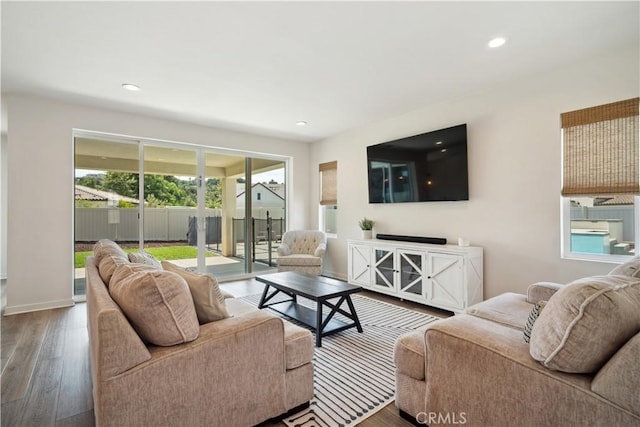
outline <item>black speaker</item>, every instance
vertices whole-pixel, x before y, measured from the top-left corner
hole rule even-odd
[[[403,241],[410,242],[423,243],[444,245],[447,244],[446,238],[427,237],[417,236],[408,236],[385,234],[377,234],[376,239],[387,240]]]

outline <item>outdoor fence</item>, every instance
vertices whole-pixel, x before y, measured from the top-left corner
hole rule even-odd
[[[253,244],[251,250],[252,261],[256,261],[263,262],[269,265],[275,265],[275,260],[277,257],[277,248],[284,231],[284,218],[273,218],[267,214],[267,219],[252,218],[253,224]],[[245,234],[245,218],[233,218],[233,254],[235,257],[244,258],[245,254],[244,238]]]
[[[120,242],[135,242],[139,240],[138,229],[138,210],[133,208],[95,208],[75,207],[75,242],[93,242],[104,238]],[[197,209],[185,207],[175,208],[144,208],[144,237],[146,241],[174,242],[185,241],[190,245],[197,245],[197,230],[195,216]],[[284,231],[284,218],[272,218],[269,211],[255,210],[253,214],[262,216],[253,219],[253,245],[251,252],[253,261],[260,261],[273,265],[276,255],[277,245]],[[222,209],[206,209],[206,245],[216,245],[214,249],[218,250],[222,237]],[[245,253],[244,218],[232,218],[233,256],[243,258]]]
[[[75,240],[79,242],[92,242],[104,238],[122,242],[139,240],[138,209],[128,208],[93,208],[75,207]],[[182,208],[144,208],[144,235],[146,241],[186,241],[189,228],[189,217],[196,216],[196,208],[180,207]],[[220,217],[222,213],[220,209],[206,209],[206,217]]]

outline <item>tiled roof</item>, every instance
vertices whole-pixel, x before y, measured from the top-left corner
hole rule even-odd
[[[633,205],[634,203],[634,195],[630,194],[627,194],[623,195],[619,195],[605,201],[599,204],[600,206],[623,205]]]
[[[140,200],[133,198],[123,196],[114,192],[99,190],[90,187],[79,185],[75,185],[75,200],[103,201],[112,200],[120,200],[138,204]]]

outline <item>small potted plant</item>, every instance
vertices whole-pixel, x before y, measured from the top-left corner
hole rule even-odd
[[[359,221],[359,226],[362,231],[362,235],[363,239],[371,239],[372,237],[372,230],[374,223],[374,221],[365,217]]]

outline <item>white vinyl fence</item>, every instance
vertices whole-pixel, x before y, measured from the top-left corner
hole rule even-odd
[[[92,242],[104,238],[116,241],[138,241],[138,209],[132,208],[93,208],[75,207],[75,240],[79,242]],[[195,216],[197,212],[196,208],[182,207],[170,208],[144,208],[144,232],[145,240],[152,241],[186,241],[190,216]],[[206,216],[221,216],[221,209],[206,209]]]
[[[92,242],[105,238],[116,241],[139,241],[138,224],[138,208],[97,208],[75,207],[75,242]],[[144,208],[144,236],[146,241],[186,241],[189,228],[189,218],[196,215],[198,209],[189,207],[168,207],[164,208]],[[275,219],[284,218],[284,209],[274,208],[255,208],[253,214],[255,219],[265,219],[268,210],[270,217]],[[205,209],[206,215],[210,217],[222,217],[222,209]],[[277,225],[277,234],[282,235],[283,222],[281,220]],[[238,212],[238,218],[244,217],[244,212]]]

